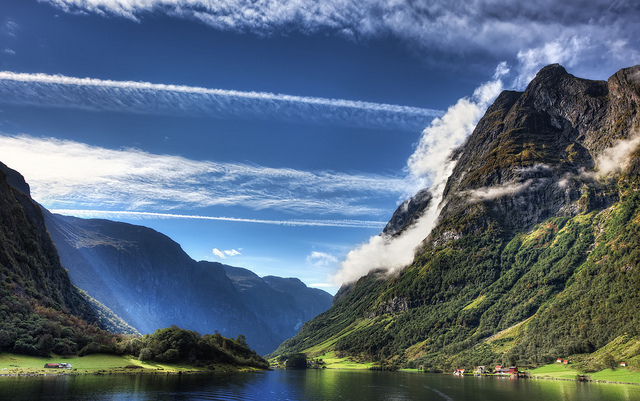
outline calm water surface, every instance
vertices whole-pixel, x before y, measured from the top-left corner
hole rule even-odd
[[[410,373],[369,372],[324,370],[292,371],[278,370],[273,372],[176,376],[155,376],[145,375],[123,376],[15,377],[0,377],[0,400],[62,400],[66,401],[121,400],[297,400],[333,400],[400,401],[404,400],[485,401],[597,401],[640,400],[640,386],[615,384],[585,383],[562,381],[524,379],[460,377],[445,375]]]

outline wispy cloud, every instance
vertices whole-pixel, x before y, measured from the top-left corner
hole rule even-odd
[[[533,180],[528,180],[524,182],[514,183],[510,183],[496,186],[479,188],[468,192],[465,194],[469,196],[469,201],[473,203],[484,201],[497,199],[507,195],[512,196],[525,190],[532,184]]]
[[[335,284],[329,283],[312,283],[307,285],[309,286],[307,287],[318,288],[334,288],[335,286]]]
[[[383,221],[361,220],[346,219],[342,220],[324,220],[302,219],[279,220],[259,219],[254,219],[230,217],[166,213],[148,212],[101,210],[71,209],[49,209],[53,213],[68,215],[82,218],[129,219],[180,219],[203,220],[222,221],[255,224],[263,224],[285,226],[329,227],[348,228],[382,228],[387,223]]]
[[[308,255],[306,259],[308,263],[317,267],[324,267],[338,263],[338,259],[334,256],[330,254],[323,252],[314,251],[309,255]]]
[[[9,37],[16,37],[18,32],[20,28],[19,24],[14,21],[10,20],[5,20],[5,22],[1,25],[0,26],[0,34],[2,34]]]
[[[302,121],[309,121],[313,123],[400,129],[412,131],[422,130],[434,117],[441,115],[441,111],[414,107],[339,99],[332,99],[260,92],[247,92],[176,85],[158,84],[143,82],[105,80],[89,78],[80,78],[57,75],[20,73],[1,71],[0,76],[0,102],[8,103],[104,111],[150,114],[172,114],[205,115],[216,117],[247,117]]]
[[[480,56],[488,54],[503,59],[526,49],[540,49],[559,38],[564,42],[577,37],[589,43],[575,58],[591,61],[597,60],[600,67],[615,65],[629,66],[637,55],[640,27],[637,23],[640,7],[636,1],[595,0],[587,2],[547,0],[531,2],[515,2],[511,0],[480,0],[472,2],[453,2],[446,0],[419,1],[357,0],[299,0],[295,1],[207,0],[41,0],[69,12],[91,12],[106,15],[115,15],[136,20],[158,12],[176,17],[200,21],[216,29],[256,33],[266,35],[294,30],[306,33],[325,31],[357,40],[364,38],[394,36],[413,48],[451,54],[454,48],[457,60],[459,54]],[[580,68],[587,70],[592,67],[581,63]]]
[[[191,160],[176,156],[152,154],[134,149],[111,150],[72,141],[26,136],[0,136],[0,160],[23,174],[31,185],[33,198],[52,209],[85,209],[147,211],[166,211],[181,208],[202,208],[214,206],[237,206],[257,210],[266,209],[313,214],[362,215],[374,215],[384,212],[371,204],[380,196],[399,196],[407,186],[402,178],[377,175],[331,173],[322,171],[312,172],[283,168],[271,168],[254,165]]]

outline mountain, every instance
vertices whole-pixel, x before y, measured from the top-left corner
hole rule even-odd
[[[150,333],[159,328],[175,325],[187,329],[207,333],[219,332],[223,335],[233,337],[243,334],[248,344],[262,354],[273,351],[282,341],[294,335],[304,322],[329,308],[333,297],[324,291],[308,288],[297,279],[284,279],[272,277],[261,278],[248,270],[205,261],[196,262],[187,255],[178,244],[166,236],[146,227],[98,219],[82,219],[45,212],[47,226],[59,252],[62,262],[74,283],[107,306],[142,333]]]
[[[464,144],[453,152],[457,163],[445,186],[436,226],[425,235],[412,264],[394,275],[378,270],[340,288],[330,309],[304,325],[299,333],[279,346],[274,355],[304,352],[313,357],[329,352],[384,365],[414,367],[437,370],[495,364],[541,365],[573,354],[584,369],[601,369],[605,355],[628,359],[640,367],[636,343],[640,340],[640,149],[640,65],[620,70],[605,82],[576,78],[557,64],[544,67],[523,92],[505,91],[492,104]],[[431,205],[431,198],[425,189],[399,207],[382,234],[391,240],[417,221]]]
[[[261,278],[249,270],[230,266],[224,266],[227,277],[232,281],[235,288],[240,294],[245,305],[258,316],[269,323],[269,328],[281,338],[279,343],[297,333],[304,323],[326,310],[330,307],[333,297],[326,292],[318,289],[309,288],[297,278],[284,278],[273,276],[267,276]]]
[[[38,205],[30,199],[29,187],[19,173],[0,163],[0,350],[37,355],[45,355],[52,351],[61,354],[71,354],[86,347],[99,337],[108,334],[104,329],[121,332],[134,332],[131,328],[118,319],[114,314],[73,285],[66,271],[62,266],[54,245],[46,229],[44,217]]]

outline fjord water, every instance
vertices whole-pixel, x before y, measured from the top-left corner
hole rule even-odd
[[[565,381],[526,379],[515,380],[507,378],[485,377],[455,377],[451,375],[357,371],[314,370],[302,371],[279,370],[271,372],[230,374],[177,375],[87,376],[10,377],[0,378],[0,400],[64,400],[68,401],[129,400],[218,400],[279,401],[290,400],[331,401],[335,400],[398,401],[404,400],[485,401],[534,401],[597,401],[640,400],[640,386],[618,384],[584,383]]]

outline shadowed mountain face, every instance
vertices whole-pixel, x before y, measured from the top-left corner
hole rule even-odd
[[[6,296],[11,295],[26,299],[32,299],[40,305],[66,311],[94,322],[97,321],[97,317],[79,291],[73,287],[66,272],[61,265],[55,247],[46,231],[44,217],[39,207],[30,199],[28,187],[19,173],[0,163],[0,272],[3,284],[7,291]]]
[[[304,325],[298,335],[282,344],[276,354],[308,351],[313,356],[329,351],[373,361],[406,366],[422,366],[433,370],[496,364],[538,364],[554,361],[557,357],[585,353],[640,339],[640,148],[640,66],[622,69],[605,82],[575,78],[559,65],[543,67],[524,92],[505,91],[490,106],[467,141],[452,155],[458,161],[446,185],[436,227],[425,234],[412,264],[391,277],[378,271],[342,287],[329,310]],[[424,189],[398,209],[383,232],[391,237],[400,235],[428,209],[430,197]],[[586,364],[599,360],[597,355]]]
[[[29,197],[29,188],[19,173],[0,163],[0,351],[44,356],[54,352],[60,355],[67,355],[99,346],[95,341],[102,339],[108,342],[111,335],[98,328],[121,333],[135,333],[133,329],[122,321],[109,310],[72,284],[67,272],[62,266],[54,245],[45,226],[45,220],[41,208]]]
[[[159,328],[174,325],[203,333],[220,332],[223,336],[234,337],[243,333],[249,345],[261,354],[274,350],[280,342],[296,333],[303,323],[324,311],[331,305],[332,296],[324,291],[308,288],[297,279],[261,278],[248,270],[205,261],[196,262],[187,255],[178,244],[165,235],[145,227],[98,219],[84,219],[45,213],[48,228],[59,252],[61,260],[74,283],[107,306],[142,333],[150,333]],[[279,284],[289,280],[293,283],[290,287]]]

